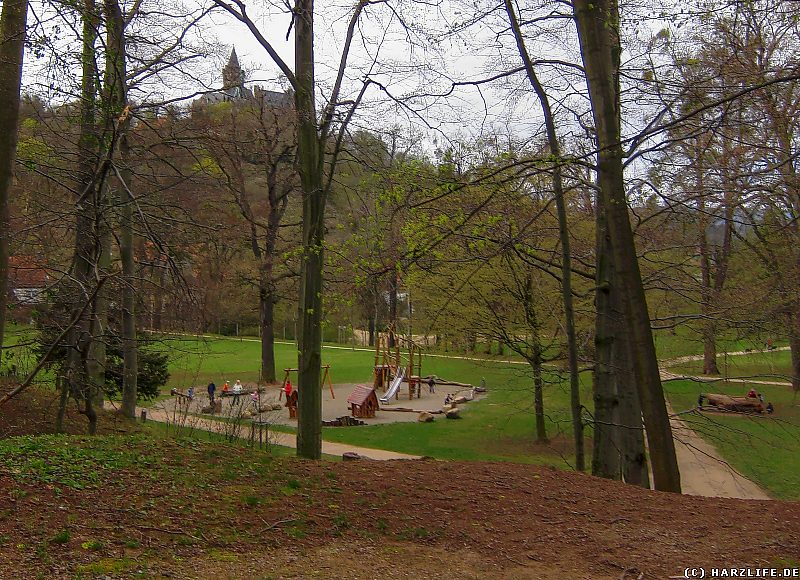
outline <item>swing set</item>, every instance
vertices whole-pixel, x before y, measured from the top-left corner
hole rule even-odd
[[[290,418],[297,418],[297,412],[298,390],[294,389],[291,393],[287,395],[287,399],[285,405],[289,410]],[[321,380],[320,388],[324,388],[327,379],[327,381],[332,398],[335,399],[335,395],[330,374],[330,363],[321,367],[324,371]],[[297,373],[299,369],[293,368],[286,368],[284,378],[281,387],[279,398],[283,395],[286,385],[289,381],[292,373]],[[299,389],[299,381],[296,383]]]

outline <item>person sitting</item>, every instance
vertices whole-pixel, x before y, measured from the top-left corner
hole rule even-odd
[[[772,403],[770,402],[767,404],[766,411],[769,414],[773,414],[774,412],[774,407]]]
[[[758,395],[757,391],[753,388],[752,388],[748,391],[747,396],[749,398],[756,398],[759,396]]]

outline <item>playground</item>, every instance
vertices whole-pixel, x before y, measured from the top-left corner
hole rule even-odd
[[[382,403],[374,418],[361,418],[366,424],[375,425],[405,422],[417,422],[419,413],[423,411],[441,411],[447,396],[469,396],[471,390],[461,386],[437,384],[434,393],[429,393],[427,383],[421,388],[420,398],[408,399],[408,391],[399,393],[399,398],[392,398],[389,403]],[[333,396],[327,385],[323,389],[323,406],[322,415],[323,421],[331,421],[341,417],[351,415],[350,404],[346,401],[357,385],[356,383],[333,384]],[[279,406],[279,409],[265,410],[263,414],[272,423],[296,427],[296,419],[291,418],[280,386],[260,387],[261,408]],[[255,386],[245,384],[245,391],[237,402],[233,396],[220,397],[222,405],[220,416],[230,416],[230,408],[236,405],[255,408],[251,402],[251,393]],[[197,386],[195,396],[189,405],[189,413],[198,413],[209,404],[208,395]],[[164,408],[169,411],[175,408],[177,397],[163,401]],[[476,393],[475,400],[479,400],[483,394]],[[411,409],[414,411],[401,411],[397,409]],[[384,395],[378,391],[377,396]]]
[[[371,425],[418,421],[421,413],[444,417],[444,410],[480,399],[486,390],[482,387],[476,388],[470,384],[422,373],[423,352],[419,346],[399,335],[390,326],[385,333],[379,335],[374,352],[372,381],[363,383],[334,383],[335,368],[330,364],[323,365],[322,384],[322,423],[329,423],[341,418],[350,416]],[[296,426],[297,386],[297,369],[289,367],[283,369],[283,379],[279,385],[260,385],[256,383],[243,383],[241,393],[237,395],[227,388],[217,392],[218,405],[212,408],[205,386],[194,386],[189,397],[189,390],[172,389],[172,398],[163,402],[166,412],[174,411],[179,404],[183,411],[193,414],[205,413],[232,416],[236,414],[237,406],[255,419],[288,426]]]

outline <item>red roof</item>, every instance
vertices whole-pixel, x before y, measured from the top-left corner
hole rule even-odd
[[[48,275],[46,270],[37,265],[33,259],[27,256],[9,256],[9,286],[12,288],[43,288],[47,286]]]
[[[357,385],[354,390],[347,399],[347,403],[361,406],[364,405],[371,395],[374,395],[375,388],[363,385]]]

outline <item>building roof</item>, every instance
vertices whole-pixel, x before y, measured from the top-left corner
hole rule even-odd
[[[9,284],[10,288],[45,288],[48,284],[48,275],[46,270],[37,264],[35,260],[28,256],[9,256]]]
[[[347,399],[347,404],[363,405],[367,402],[371,395],[374,395],[375,388],[363,385],[357,385],[354,390]]]

